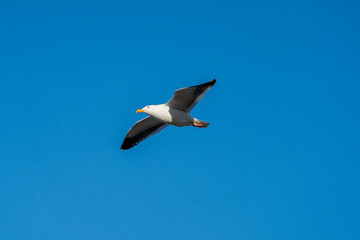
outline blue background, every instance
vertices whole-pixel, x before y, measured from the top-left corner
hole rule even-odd
[[[89,239],[247,239],[360,239],[359,215],[360,123],[359,107],[360,73],[360,5],[358,1],[153,1],[2,1],[0,8],[0,239],[8,240]],[[146,105],[167,102],[178,88],[204,83],[213,78],[219,80],[193,111],[193,116],[211,123],[208,129],[170,127],[128,151],[118,150],[130,126],[146,115],[134,112]]]

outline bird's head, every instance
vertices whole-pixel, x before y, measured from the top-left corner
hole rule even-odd
[[[149,113],[150,109],[151,111],[151,106],[149,105],[144,107],[141,109],[139,109],[135,112],[138,113],[144,112],[145,113]]]

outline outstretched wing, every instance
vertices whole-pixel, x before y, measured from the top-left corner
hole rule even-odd
[[[120,149],[122,150],[126,150],[131,148],[147,138],[159,132],[163,129],[169,125],[169,124],[166,123],[156,118],[150,116],[148,117],[143,119],[135,123],[135,125],[130,129],[125,138]]]
[[[167,103],[166,104],[171,108],[173,108],[181,110],[186,112],[190,112],[203,97],[208,90],[215,84],[216,80],[214,79],[204,84],[203,84],[195,86],[184,88],[177,90],[171,100]]]

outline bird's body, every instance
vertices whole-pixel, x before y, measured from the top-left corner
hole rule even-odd
[[[210,123],[202,121],[191,116],[190,112],[210,88],[215,84],[216,80],[214,79],[204,84],[191,87],[179,89],[175,93],[172,99],[168,102],[164,104],[154,105],[149,105],[141,109],[137,110],[137,113],[142,112],[146,113],[150,116],[137,122],[128,132],[121,147],[122,150],[129,149],[148,137],[157,133],[169,125],[173,125],[178,127],[191,126],[202,128],[206,128]]]
[[[145,112],[149,115],[169,124],[173,125],[178,127],[189,126],[193,125],[194,119],[194,118],[190,116],[190,114],[181,110],[171,108],[165,104],[161,104],[157,105],[153,105],[149,106],[150,108]]]

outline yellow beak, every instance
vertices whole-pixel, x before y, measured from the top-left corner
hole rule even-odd
[[[145,111],[142,109],[140,109],[136,111],[136,113],[140,113]]]

